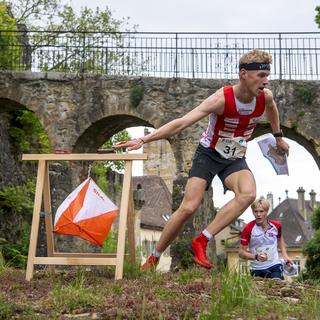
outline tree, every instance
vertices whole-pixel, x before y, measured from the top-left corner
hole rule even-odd
[[[304,256],[307,256],[306,265],[306,270],[305,274],[307,278],[316,279],[320,279],[320,206],[314,210],[313,215],[311,220],[312,222],[312,226],[315,232],[311,240],[306,243],[303,249]]]
[[[93,174],[97,176],[97,182],[101,189],[105,191],[107,190],[107,185],[108,183],[106,178],[106,174],[110,171],[115,171],[119,173],[122,173],[124,169],[124,161],[98,161],[93,163],[92,170]],[[122,141],[126,140],[130,140],[131,138],[127,130],[122,130],[124,131],[119,132],[107,141],[101,146],[101,149],[111,149],[113,144]],[[116,152],[120,153],[123,150],[116,149]]]
[[[113,18],[111,10],[107,7],[103,9],[98,7],[94,9],[86,7],[82,7],[79,14],[68,4],[62,4],[57,0],[12,0],[11,7],[17,22],[26,25],[28,30],[46,31],[43,33],[29,33],[29,45],[33,56],[33,60],[38,62],[39,66],[42,71],[92,72],[104,74],[110,73],[115,74],[127,73],[130,62],[129,56],[124,48],[124,40],[120,31],[129,28],[129,18],[124,18],[120,20]],[[134,32],[137,26],[132,26]]]
[[[10,14],[10,12],[5,2],[1,0],[0,5],[0,70],[14,70],[18,69],[20,63],[20,59],[22,51],[19,44],[19,40],[17,32],[17,22]]]
[[[315,17],[315,21],[320,29],[320,6],[317,6],[315,9],[317,13]]]

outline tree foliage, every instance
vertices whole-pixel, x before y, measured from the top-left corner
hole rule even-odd
[[[27,52],[29,56],[25,57],[26,63],[24,63],[27,69],[32,56],[32,60],[37,62],[41,71],[74,72],[93,72],[103,74],[109,74],[111,69],[113,74],[120,74],[126,71],[131,61],[125,52],[118,52],[118,48],[123,47],[123,38],[120,31],[128,31],[130,27],[135,32],[136,26],[129,26],[129,18],[117,19],[113,18],[111,10],[107,6],[104,8],[97,7],[93,9],[86,6],[81,8],[79,12],[74,9],[70,4],[56,0],[11,0],[10,7],[18,23],[25,25],[28,31],[46,31],[43,33],[28,33],[28,43],[20,43],[20,46]]]
[[[311,221],[314,228],[315,232],[312,238],[305,245],[303,249],[303,254],[307,257],[306,264],[306,268],[305,277],[313,279],[320,279],[320,206],[314,210]]]
[[[110,171],[115,171],[119,173],[122,173],[124,169],[124,161],[98,161],[93,164],[92,170],[93,174],[97,176],[97,182],[101,189],[105,191],[107,190],[107,183],[106,174]],[[126,140],[130,140],[131,138],[127,130],[122,130],[124,131],[119,132],[112,137],[104,143],[101,147],[101,149],[112,149],[112,145],[118,142]],[[123,151],[115,148],[115,152],[121,153]]]
[[[10,14],[7,6],[4,1],[0,1],[0,70],[17,70],[19,67],[20,59],[22,52],[21,48],[19,44],[19,39],[16,32],[17,30],[17,22]]]
[[[319,29],[320,27],[320,6],[317,6],[315,9],[317,13],[316,12],[315,21],[317,24]]]

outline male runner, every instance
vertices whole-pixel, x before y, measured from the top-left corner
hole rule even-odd
[[[212,222],[199,234],[192,241],[192,246],[195,262],[205,268],[212,269],[212,262],[207,258],[206,251],[207,244],[210,239],[244,212],[256,198],[256,184],[252,173],[248,167],[245,158],[247,144],[259,120],[265,112],[269,120],[273,134],[276,138],[277,147],[288,154],[289,146],[282,138],[282,131],[280,130],[279,113],[271,91],[266,89],[272,58],[269,53],[256,49],[241,56],[239,63],[239,81],[236,85],[223,87],[207,98],[199,105],[185,115],[169,122],[142,138],[119,142],[113,147],[125,147],[129,150],[139,149],[144,143],[167,138],[179,133],[185,128],[190,126],[209,115],[209,121],[207,129],[203,134],[193,160],[182,203],[166,224],[153,253],[142,267],[144,269],[155,268],[159,262],[161,253],[166,249],[179,233],[185,223],[194,213],[201,203],[205,191],[210,185],[217,173],[225,188],[234,192],[234,198],[221,208]]]

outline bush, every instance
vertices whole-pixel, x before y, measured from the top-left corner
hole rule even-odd
[[[316,279],[320,279],[320,208],[316,208],[313,213],[311,221],[312,221],[312,227],[316,230],[312,238],[305,245],[303,249],[303,255],[307,256],[306,265],[306,270],[303,274],[304,278]]]

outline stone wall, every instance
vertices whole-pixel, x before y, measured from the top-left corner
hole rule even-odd
[[[117,132],[128,127],[141,126],[157,128],[173,119],[184,115],[221,86],[232,83],[225,80],[177,79],[101,76],[54,73],[0,72],[0,110],[5,111],[20,108],[26,108],[36,113],[49,136],[50,142],[53,148],[64,148],[79,152],[93,152],[105,141]],[[282,127],[288,137],[302,144],[313,156],[319,167],[320,141],[320,135],[318,122],[320,118],[320,108],[319,81],[275,81],[268,82],[280,111],[280,116]],[[176,163],[176,174],[186,174],[190,167],[192,155],[200,135],[206,127],[207,119],[184,130],[170,141]],[[130,100],[130,93],[138,87],[142,87],[144,93],[141,101],[137,106],[132,104]],[[262,120],[257,134],[268,130],[266,122]]]

